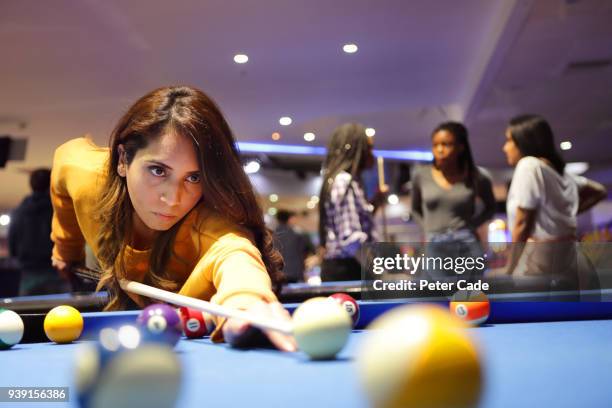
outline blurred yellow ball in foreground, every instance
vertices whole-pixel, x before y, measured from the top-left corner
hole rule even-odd
[[[432,305],[409,305],[396,308],[384,314],[371,324],[357,355],[357,368],[361,382],[370,401],[374,407],[396,408],[425,407],[430,408],[447,407],[464,408],[477,406],[481,392],[482,375],[479,356],[475,345],[466,330],[466,324],[446,310]]]

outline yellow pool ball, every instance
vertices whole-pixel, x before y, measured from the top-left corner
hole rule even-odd
[[[44,330],[46,335],[50,340],[60,344],[65,343],[69,343],[78,339],[82,333],[83,327],[83,319],[79,311],[72,306],[62,305],[54,308],[47,313],[44,322]]]
[[[482,382],[480,358],[476,345],[469,335],[466,324],[443,308],[431,305],[410,305],[396,308],[384,314],[372,323],[368,328],[366,336],[357,355],[357,368],[362,385],[372,407],[397,408],[440,408],[447,407],[462,408],[477,407],[480,398]]]

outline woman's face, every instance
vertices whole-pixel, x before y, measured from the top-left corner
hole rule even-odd
[[[522,155],[510,133],[508,128],[505,135],[505,142],[503,146],[503,150],[506,155],[506,157],[508,164],[514,167],[522,157]]]
[[[456,143],[455,136],[447,130],[439,130],[432,136],[432,151],[436,166],[441,167],[453,166],[457,164],[459,156],[464,151],[464,146],[460,144]]]
[[[146,148],[138,150],[130,165],[126,167],[120,163],[118,170],[120,176],[126,177],[128,193],[132,204],[135,210],[135,230],[146,228],[155,231],[164,231],[169,229],[187,214],[201,198],[202,192],[201,178],[196,151],[190,139],[173,133],[169,133],[161,136],[149,143]],[[123,146],[119,146],[119,152],[123,152]]]

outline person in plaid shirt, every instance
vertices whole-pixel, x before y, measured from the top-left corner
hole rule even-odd
[[[324,253],[321,268],[321,277],[323,281],[355,280],[361,279],[361,266],[357,258],[359,250],[364,243],[377,241],[373,223],[373,215],[377,207],[385,198],[385,193],[379,191],[372,202],[368,201],[365,195],[360,174],[375,164],[372,139],[365,134],[365,127],[359,124],[349,123],[337,128],[332,135],[328,148],[328,153],[323,165],[323,179],[319,204],[319,233],[320,243]]]

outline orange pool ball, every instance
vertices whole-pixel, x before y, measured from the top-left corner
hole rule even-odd
[[[490,314],[490,304],[488,298],[483,292],[479,291],[460,290],[454,294],[449,305],[451,313],[452,313],[467,323],[475,326],[483,324],[488,318]]]
[[[69,343],[79,338],[83,329],[83,319],[79,311],[72,306],[62,305],[54,308],[47,313],[44,322],[44,330],[46,335],[50,340],[60,344],[65,343]]]

